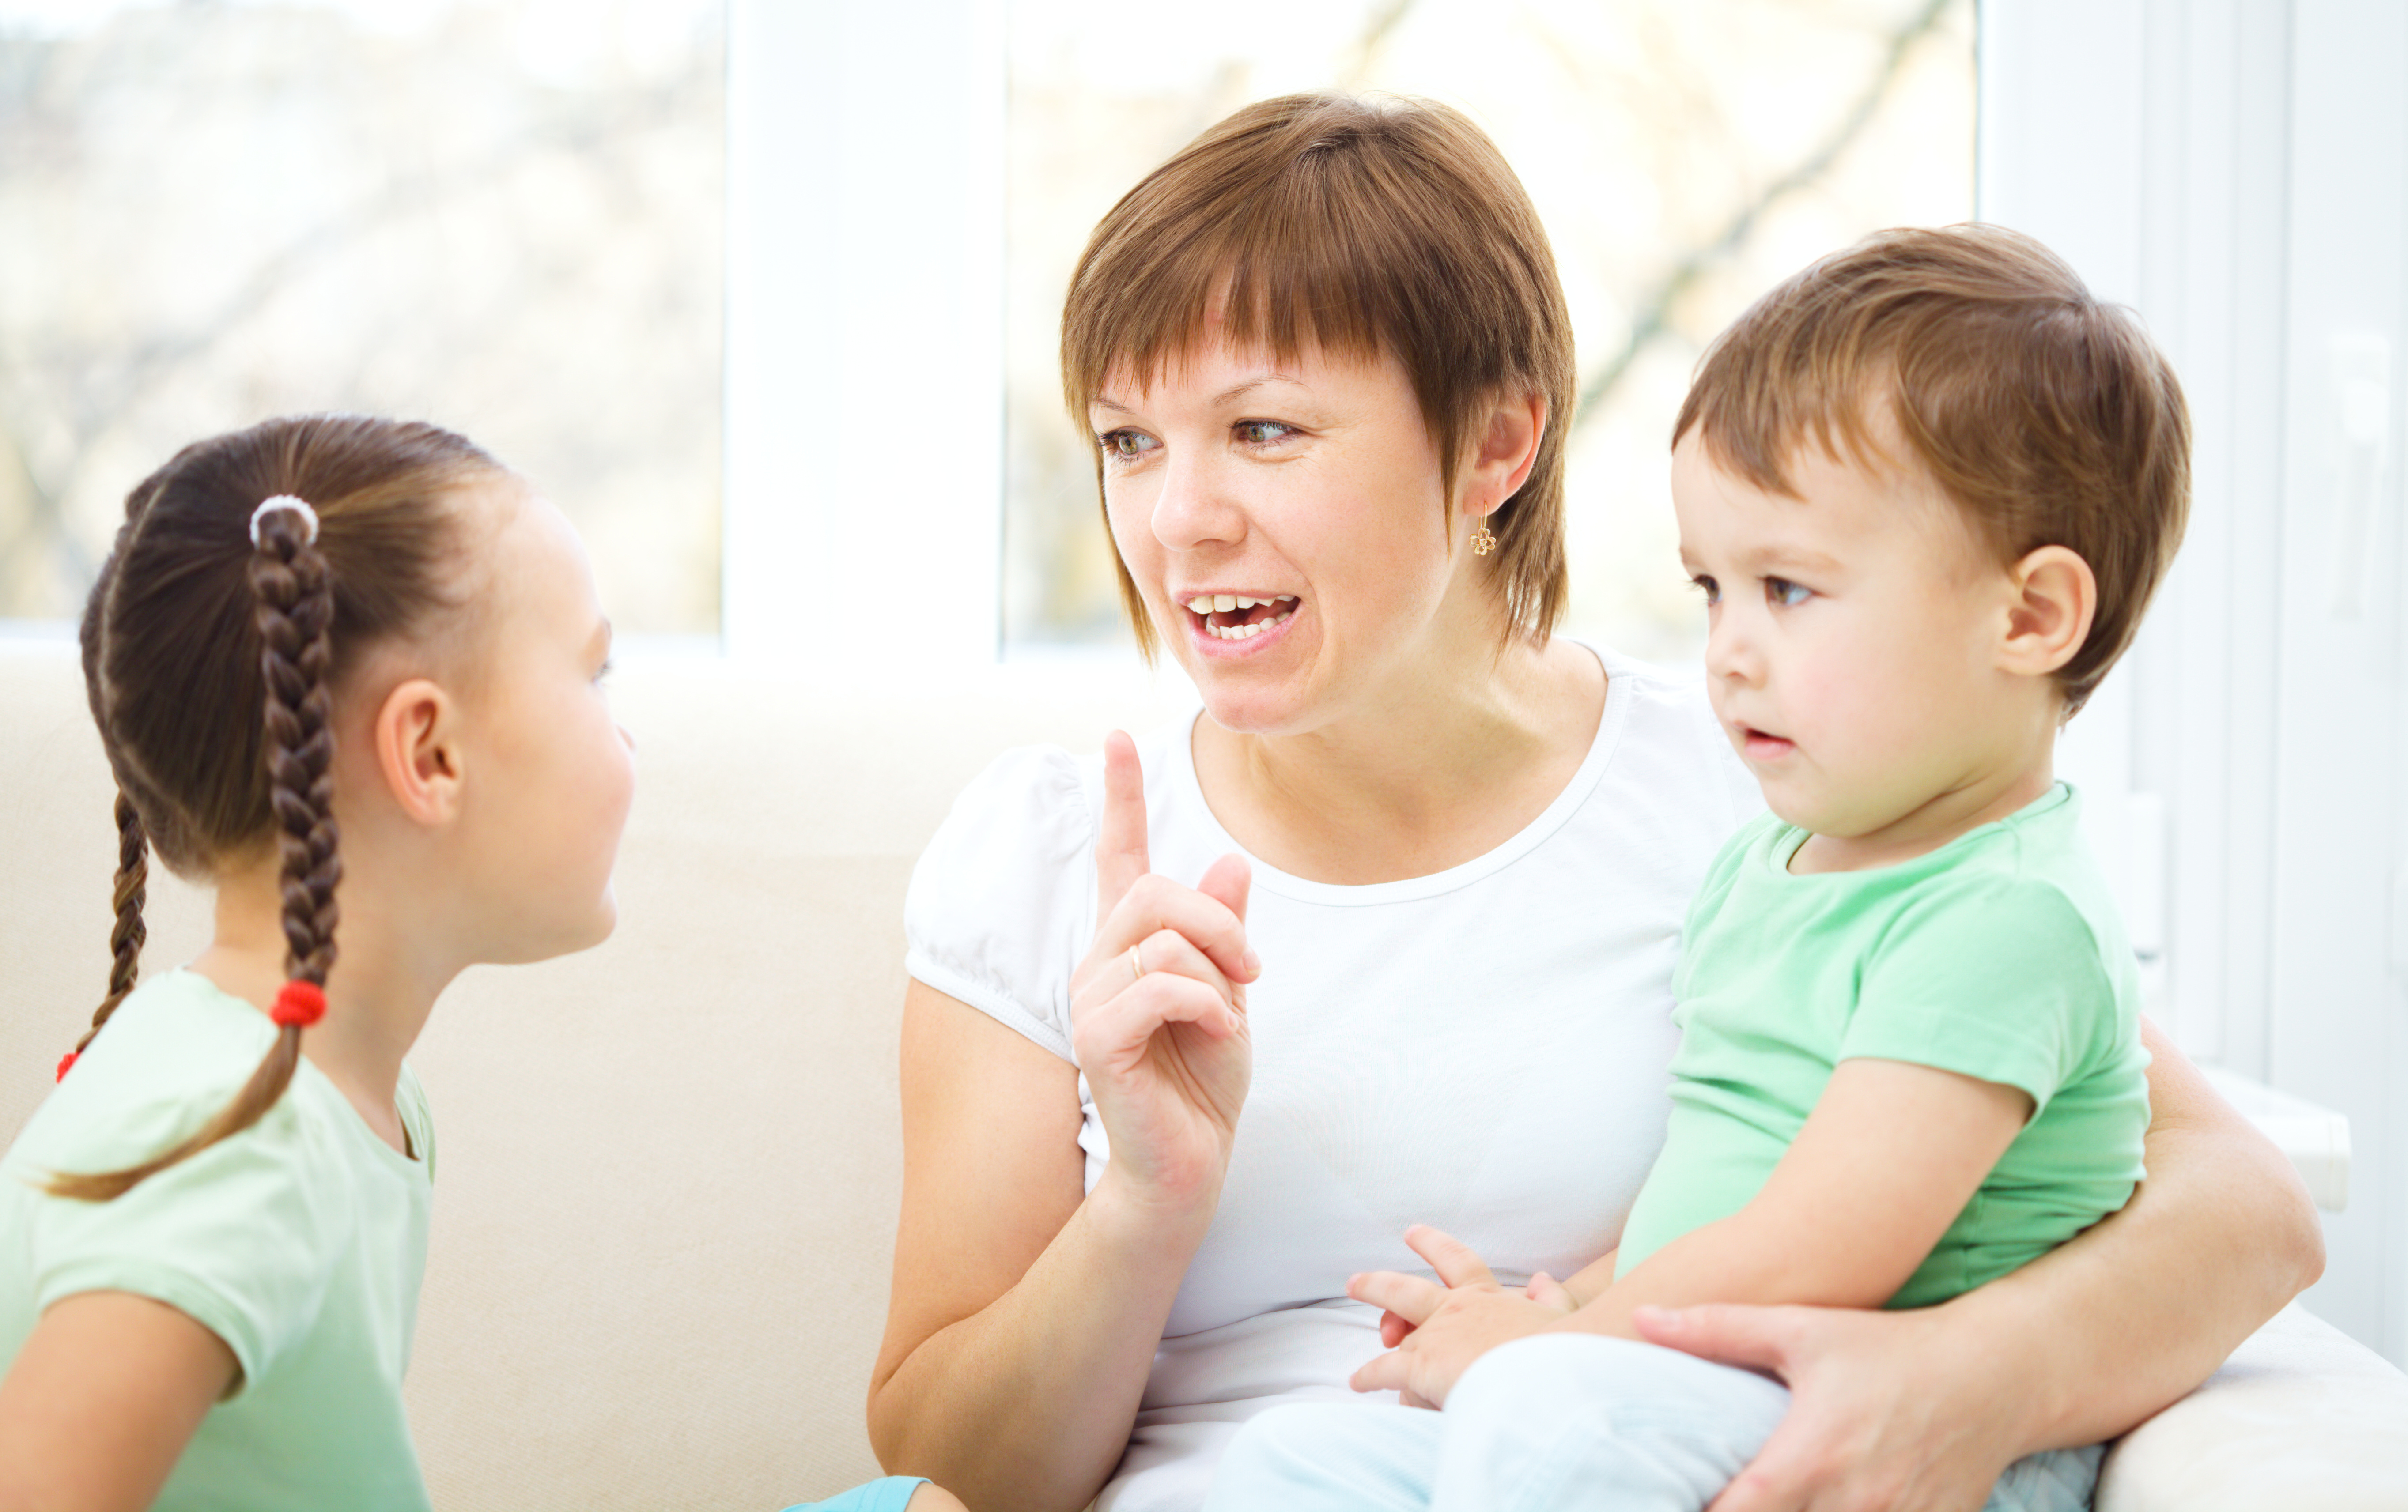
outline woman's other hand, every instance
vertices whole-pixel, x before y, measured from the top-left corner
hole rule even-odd
[[[1350,1383],[1358,1391],[1398,1390],[1408,1405],[1440,1407],[1462,1372],[1487,1350],[1513,1339],[1544,1331],[1568,1317],[1576,1305],[1569,1291],[1542,1274],[1520,1292],[1503,1289],[1476,1252],[1451,1235],[1426,1225],[1417,1225],[1406,1234],[1407,1244],[1429,1262],[1444,1285],[1396,1272],[1369,1273],[1350,1278],[1347,1293],[1356,1300],[1383,1307],[1382,1337],[1390,1349],[1356,1371]]]
[[[1710,1360],[1771,1374],[1790,1386],[1792,1407],[1752,1463],[1713,1503],[1708,1512],[1978,1512],[2004,1469],[2018,1457],[2012,1414],[1999,1412],[1995,1400],[1965,1400],[1967,1390],[1995,1389],[1996,1380],[1951,1365],[1932,1309],[1896,1311],[1718,1304],[1677,1309],[1640,1308],[1633,1319],[1642,1339]]]
[[[1150,872],[1141,769],[1130,738],[1116,731],[1105,742],[1105,800],[1096,847],[1098,927],[1093,947],[1071,978],[1074,1050],[1110,1139],[1110,1177],[1142,1200],[1183,1207],[1218,1190],[1251,1075],[1251,1048],[1245,1023],[1245,985],[1259,977],[1260,964],[1245,942],[1243,919],[1251,876],[1241,856],[1224,856],[1192,890]]]

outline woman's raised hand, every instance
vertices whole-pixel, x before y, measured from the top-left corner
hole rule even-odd
[[[1145,806],[1140,763],[1129,737],[1115,731],[1105,741],[1105,800],[1097,841],[1097,932],[1093,947],[1071,978],[1074,1050],[1110,1139],[1110,1179],[1149,1202],[1187,1208],[1216,1196],[1251,1075],[1251,1048],[1245,1021],[1245,985],[1259,976],[1260,963],[1246,945],[1243,920],[1251,875],[1242,856],[1224,856],[1191,889],[1149,872]]]

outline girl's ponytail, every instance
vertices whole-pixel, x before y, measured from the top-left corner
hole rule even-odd
[[[323,985],[335,962],[340,860],[334,807],[334,692],[350,659],[449,606],[443,572],[457,545],[443,492],[501,470],[490,457],[451,432],[357,416],[322,416],[273,421],[187,449],[129,496],[127,522],[88,605],[81,635],[88,692],[119,786],[120,858],[109,994],[59,1072],[63,1077],[136,981],[149,848],[178,871],[203,870],[274,837],[288,979],[272,1009],[276,1041],[232,1102],[179,1144],[122,1171],[50,1176],[52,1195],[110,1201],[148,1177],[256,1123],[286,1091],[300,1063],[302,1030],[324,1013]],[[248,551],[226,540],[249,514]]]
[[[93,1201],[111,1201],[144,1179],[252,1126],[282,1096],[298,1068],[302,1030],[323,1013],[322,988],[335,959],[336,890],[341,871],[333,809],[331,658],[332,592],[328,565],[315,545],[320,522],[308,506],[275,508],[264,504],[252,521],[258,546],[246,574],[254,600],[265,689],[264,746],[280,858],[280,887],[288,983],[272,1014],[278,1039],[232,1102],[184,1141],[137,1165],[108,1173],[52,1176],[48,1187],[53,1195]],[[136,957],[145,930],[138,918],[147,866],[139,820],[121,792],[119,806],[122,843],[111,992],[83,1041],[87,1044],[134,983]]]

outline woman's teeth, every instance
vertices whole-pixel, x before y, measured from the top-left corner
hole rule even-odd
[[[1294,594],[1260,598],[1226,593],[1195,595],[1183,606],[1203,620],[1203,628],[1214,637],[1226,640],[1248,640],[1291,618],[1294,609],[1280,607],[1297,603]],[[1225,624],[1214,623],[1211,615],[1251,611],[1258,607],[1268,608],[1277,611],[1263,619],[1250,622]]]

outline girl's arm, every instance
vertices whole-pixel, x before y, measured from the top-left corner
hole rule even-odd
[[[1700,1307],[1640,1319],[1648,1340],[1779,1375],[1793,1390],[1793,1408],[1750,1468],[1714,1505],[1713,1512],[1795,1512],[1810,1506],[1977,1508],[2005,1465],[2040,1449],[2101,1442],[2128,1431],[2195,1388],[2244,1339],[2322,1272],[2322,1231],[2302,1183],[2279,1151],[2214,1093],[2172,1044],[2143,1019],[2154,1116],[2145,1148],[2149,1177],[2124,1209],[2030,1265],[1932,1309],[1874,1314],[1807,1308]]]
[[[45,1311],[0,1385],[0,1512],[138,1512],[151,1504],[209,1407],[230,1389],[236,1377],[236,1358],[217,1335],[180,1311],[152,1299],[123,1292],[97,1291],[64,1298]]]
[[[2033,1100],[2016,1089],[1917,1064],[1862,1058],[1840,1063],[1799,1134],[1756,1196],[1739,1211],[1672,1240],[1573,1313],[1478,1285],[1440,1287],[1392,1272],[1358,1278],[1349,1291],[1420,1325],[1398,1349],[1367,1364],[1354,1378],[1357,1390],[1398,1389],[1440,1404],[1462,1370],[1488,1348],[1531,1332],[1571,1330],[1634,1336],[1633,1309],[1708,1301],[1871,1307],[1887,1301],[1921,1264],[2028,1120]]]

